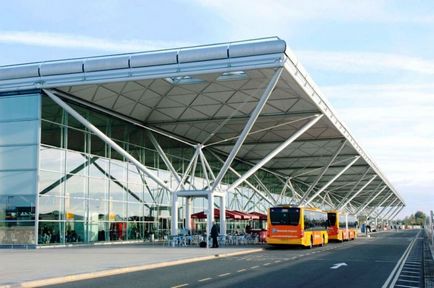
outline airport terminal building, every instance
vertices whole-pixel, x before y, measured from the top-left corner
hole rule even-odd
[[[156,51],[35,63],[0,67],[0,247],[82,244],[144,241],[154,237],[158,239],[179,233],[179,229],[200,230],[190,217],[193,213],[205,211],[207,221],[204,229],[208,230],[213,220],[218,220],[222,234],[229,233],[226,210],[266,213],[268,207],[283,204],[300,205],[343,210],[363,218],[393,219],[405,205],[404,201],[370,158],[355,140],[293,54],[279,37]]]

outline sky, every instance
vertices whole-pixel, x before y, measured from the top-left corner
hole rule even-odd
[[[384,1],[380,0],[352,1],[325,0],[321,1],[245,0],[221,0],[121,1],[77,0],[71,1],[25,0],[1,1],[0,34],[0,65],[129,52],[240,40],[271,36],[277,36],[285,40],[334,107],[339,117],[349,128],[353,135],[403,197],[408,205],[400,214],[400,218],[420,210],[427,213],[434,208],[434,1]]]

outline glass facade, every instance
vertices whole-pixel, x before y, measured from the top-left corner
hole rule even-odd
[[[48,97],[40,94],[24,94],[13,96],[0,96],[0,245],[60,245],[123,241],[143,241],[151,238],[160,239],[170,234],[170,211],[171,194],[163,189],[82,125]],[[152,171],[170,187],[175,188],[177,183],[153,145],[144,129],[115,117],[69,101],[70,106]],[[194,153],[193,148],[164,136],[154,134],[178,173],[184,173]],[[244,210],[254,197],[250,189],[240,186],[241,193],[228,193],[226,206],[232,209]],[[206,187],[202,169],[198,165],[191,182],[198,187]],[[193,198],[192,213],[203,211],[208,206],[204,198]],[[203,151],[216,175],[222,165],[215,157]],[[179,229],[185,225],[184,215],[185,199],[179,198]],[[224,183],[230,183],[238,177],[229,172],[224,179]],[[239,169],[250,168],[244,164],[237,163]]]
[[[8,96],[0,96],[0,210],[0,244],[5,245],[36,245],[35,217],[36,203],[37,201],[36,192],[39,141],[40,109],[40,94],[32,94],[30,95]]]

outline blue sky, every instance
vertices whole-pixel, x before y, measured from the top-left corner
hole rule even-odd
[[[401,216],[420,210],[427,212],[434,207],[434,19],[434,3],[430,1],[339,1],[335,0],[313,1],[236,1],[232,0],[152,1],[14,1],[2,1],[0,24],[0,65],[55,59],[147,50],[245,39],[268,36],[279,36],[287,42],[335,108],[341,119],[347,124],[354,135],[405,199],[408,205]]]

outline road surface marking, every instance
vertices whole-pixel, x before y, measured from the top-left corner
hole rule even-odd
[[[330,266],[330,269],[337,269],[343,266],[349,266],[347,264],[343,262],[344,263],[338,263],[334,264],[331,268]]]
[[[198,282],[202,282],[207,281],[213,279],[209,277],[207,278],[205,278],[198,280]]]
[[[281,261],[280,260],[276,260],[276,261],[273,262],[275,263],[280,263]]]
[[[410,252],[416,241],[416,239],[419,235],[421,231],[419,231],[416,236],[413,239],[408,246],[392,271],[386,281],[381,288],[394,287],[400,275],[404,265],[409,256]]]
[[[290,258],[292,260],[297,258],[297,256]]]
[[[243,272],[247,270],[245,269],[241,269],[241,270],[236,271],[238,272]]]
[[[222,277],[232,274],[230,273],[226,273],[218,275],[218,277]]]
[[[170,288],[177,288],[184,287],[190,285],[187,283],[183,283],[185,284],[175,285],[177,286],[173,286]]]
[[[407,275],[403,275],[403,274],[400,276],[407,278],[415,278],[419,279],[421,277],[419,276]]]
[[[396,284],[395,287],[399,287],[410,288],[419,288],[419,286],[412,286],[404,285]]]
[[[260,267],[259,266],[252,266],[251,269],[255,269]]]
[[[272,263],[264,263],[263,266],[267,266],[271,264]]]

